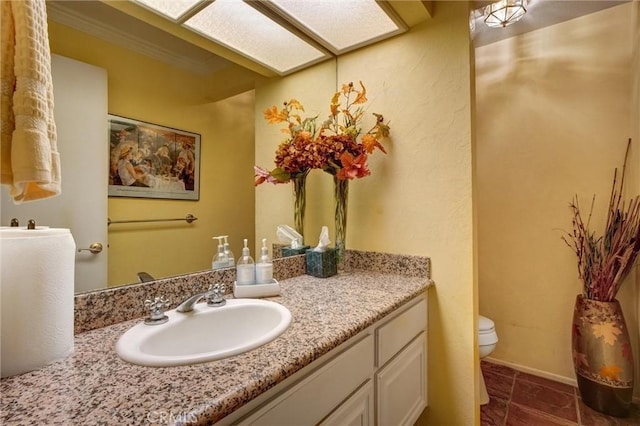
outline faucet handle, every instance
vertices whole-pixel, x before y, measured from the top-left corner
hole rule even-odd
[[[207,306],[219,307],[225,305],[226,303],[224,296],[226,289],[226,285],[217,283],[210,285],[209,290],[206,297],[207,302]]]
[[[169,308],[170,302],[162,296],[158,297],[155,297],[154,300],[145,300],[144,305],[148,308],[149,316],[145,319],[144,323],[148,325],[155,325],[162,324],[168,321],[168,316],[164,314],[165,310]]]

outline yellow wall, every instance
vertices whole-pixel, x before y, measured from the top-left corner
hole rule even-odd
[[[135,282],[137,271],[145,271],[157,277],[189,272],[210,268],[216,246],[211,236],[229,234],[232,250],[239,253],[242,238],[254,236],[253,143],[253,93],[249,92],[218,102],[212,102],[207,92],[213,85],[222,83],[211,76],[205,76],[180,69],[76,31],[51,21],[49,27],[51,48],[54,53],[105,68],[108,74],[108,108],[110,113],[201,134],[201,176],[199,201],[184,201],[126,198],[109,198],[108,213],[111,220],[184,217],[188,212],[199,218],[191,225],[181,222],[133,225],[129,224],[112,225],[109,230],[109,285]]]
[[[582,286],[578,279],[575,254],[561,241],[562,231],[571,229],[571,215],[568,205],[575,193],[579,195],[583,209],[587,211],[594,193],[597,197],[592,225],[602,225],[610,193],[614,168],[622,166],[627,140],[631,134],[631,4],[626,4],[476,49],[478,221],[479,247],[479,313],[494,319],[500,341],[492,357],[497,360],[569,381],[574,380],[570,334],[574,301]],[[618,295],[633,336],[638,336],[638,319],[635,305],[638,294],[632,275]],[[635,139],[627,184],[627,194],[640,192],[639,166],[640,140]],[[635,338],[634,356],[640,362],[640,352]],[[638,108],[634,117],[637,134]]]
[[[275,148],[287,137],[281,131],[283,124],[268,124],[263,115],[264,110],[275,105],[281,109],[284,102],[294,98],[301,102],[305,110],[303,117],[319,116],[318,122],[323,121],[329,114],[329,104],[331,97],[336,90],[336,65],[334,61],[328,61],[314,67],[301,71],[274,83],[256,88],[255,121],[256,136],[255,145],[256,164],[268,170],[274,169]],[[278,225],[288,225],[293,227],[293,190],[291,185],[263,183],[255,190],[256,206],[256,245],[262,237],[277,243],[276,230]],[[317,246],[321,225],[333,226],[333,212],[325,208],[324,201],[321,196],[325,192],[332,191],[332,182],[329,176],[318,170],[313,170],[307,178],[307,203],[304,235],[306,244]]]
[[[391,125],[392,140],[387,144],[388,156],[377,154],[370,158],[372,176],[351,183],[348,215],[347,248],[429,256],[433,263],[433,277],[437,285],[430,295],[429,356],[429,408],[423,419],[431,424],[472,424],[477,417],[477,396],[474,384],[476,369],[475,353],[472,188],[471,105],[471,67],[467,2],[445,2],[436,4],[435,19],[413,28],[409,33],[340,57],[337,66],[338,84],[362,80],[368,89],[368,112],[382,112]],[[309,108],[322,108],[325,113],[334,90],[333,81],[312,80],[315,74],[311,70],[306,74],[296,74],[266,88],[256,90],[256,115],[271,101],[297,97]],[[269,218],[292,214],[291,188],[285,188],[258,189],[256,196],[256,228],[258,232]],[[317,207],[307,211],[310,224],[326,220],[333,226],[333,201],[331,177],[318,171],[323,187],[308,190]],[[273,162],[273,150],[281,137],[256,120],[256,157],[259,163]],[[271,194],[281,189],[284,198],[278,200]],[[268,149],[261,149],[264,143],[272,144]],[[315,239],[316,229],[309,234]]]
[[[632,68],[633,83],[631,117],[632,135],[635,146],[635,162],[636,166],[632,169],[635,173],[631,175],[633,181],[640,181],[640,83],[640,2],[634,2],[632,12],[633,61]],[[637,327],[635,336],[636,340],[640,342],[640,267],[636,267],[635,277],[636,301],[636,311]],[[634,353],[636,359],[640,358],[640,349]],[[636,379],[635,383],[640,383],[640,379]],[[640,389],[640,384],[635,386]]]

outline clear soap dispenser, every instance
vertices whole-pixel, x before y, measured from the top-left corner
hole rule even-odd
[[[239,258],[236,269],[237,274],[237,285],[242,285],[255,284],[255,263],[253,259],[250,255],[250,251],[248,247],[248,240],[244,238],[244,246],[242,250],[242,256]]]
[[[273,282],[273,265],[270,257],[269,256],[268,249],[266,245],[267,240],[266,238],[262,240],[261,256],[255,267],[256,271],[256,280],[257,284],[269,284]]]
[[[227,258],[228,266],[232,267],[235,266],[235,258],[233,252],[230,250],[230,246],[228,242],[228,236],[224,235],[226,236],[223,236],[224,240],[224,252]]]
[[[222,237],[211,237],[218,240],[218,247],[217,252],[214,256],[212,260],[212,269],[220,269],[225,268],[229,266],[227,257],[224,251],[224,247],[222,243]]]

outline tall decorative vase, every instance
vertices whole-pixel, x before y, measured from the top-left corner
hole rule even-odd
[[[306,205],[306,179],[309,171],[306,171],[298,174],[290,180],[292,180],[294,196],[294,228],[299,234],[304,236],[304,221]]]
[[[575,303],[572,332],[572,348],[574,365],[578,386],[583,402],[593,409],[611,416],[624,417],[629,415],[633,391],[633,362],[630,338],[622,310],[617,300],[606,302],[589,299],[579,294]]]
[[[334,176],[334,195],[336,204],[335,215],[335,244],[337,260],[337,266],[338,272],[343,272],[345,264],[345,247],[347,223],[347,207],[348,201],[349,179],[342,180]]]

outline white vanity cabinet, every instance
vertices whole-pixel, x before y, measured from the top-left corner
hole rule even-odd
[[[303,369],[230,417],[222,420],[222,424],[297,426],[306,425],[350,425],[357,426],[374,425],[387,426],[412,425],[427,405],[427,338],[427,296],[425,292]]]
[[[377,393],[376,402],[377,424],[384,426],[413,425],[427,404],[427,373],[426,369],[427,343],[426,337],[427,315],[427,304],[425,298],[376,329],[377,345],[377,360],[376,385]]]

